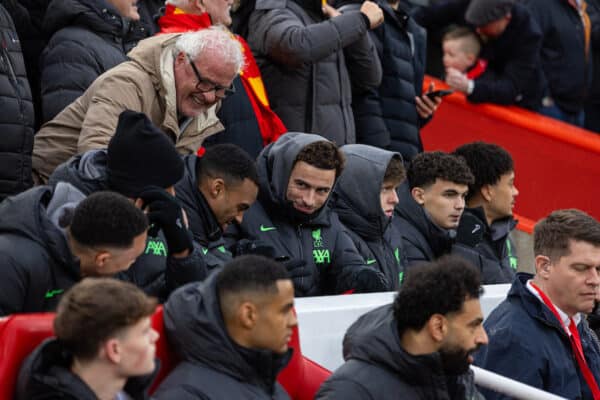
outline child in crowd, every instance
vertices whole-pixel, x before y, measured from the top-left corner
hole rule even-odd
[[[481,48],[481,43],[479,38],[475,32],[467,27],[460,26],[451,29],[445,34],[442,40],[443,54],[443,63],[446,70],[453,68],[461,72],[466,74],[468,79],[474,79],[480,76],[485,70],[487,66],[487,61],[482,59],[478,59]]]

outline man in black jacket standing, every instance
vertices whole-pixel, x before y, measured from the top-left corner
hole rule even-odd
[[[276,376],[289,362],[291,354],[288,344],[297,321],[293,308],[294,300],[294,287],[285,269],[279,262],[256,256],[245,256],[234,259],[217,274],[211,275],[206,281],[187,285],[175,292],[165,305],[164,314],[165,325],[171,345],[183,360],[162,383],[154,396],[155,400],[172,399],[249,399],[282,400],[289,399],[288,395],[276,381]]]
[[[456,244],[452,251],[460,255],[465,251],[470,253],[475,252],[477,256],[475,265],[480,267],[483,284],[511,283],[515,275],[518,265],[518,261],[515,245],[509,236],[510,232],[514,229],[517,223],[512,217],[515,200],[519,193],[514,182],[515,178],[514,165],[511,155],[504,149],[498,145],[481,142],[475,142],[459,146],[453,154],[463,157],[467,163],[475,178],[474,182],[469,186],[469,192],[466,199],[468,205],[461,218],[457,233]]]
[[[481,346],[487,344],[488,339],[482,324],[483,318],[479,298],[482,291],[478,271],[460,258],[447,257],[409,272],[403,285],[393,304],[380,307],[362,316],[349,329],[345,336],[343,346],[345,362],[322,386],[316,398],[320,400],[331,399],[355,400],[362,399],[383,399],[400,398],[409,400],[418,399],[432,399],[469,400],[482,398],[475,388],[469,366],[473,359],[471,355]]]
[[[542,33],[537,23],[529,11],[514,0],[471,0],[465,14],[465,20],[475,27],[485,42],[480,57],[488,60],[488,65],[485,73],[473,80],[468,79],[465,74],[453,68],[446,70],[446,81],[451,87],[466,94],[469,101],[476,103],[486,102],[507,105],[515,105],[536,111],[540,108],[543,93],[540,54],[542,46]]]

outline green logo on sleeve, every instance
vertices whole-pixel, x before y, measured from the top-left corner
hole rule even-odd
[[[397,247],[394,251],[394,255],[398,264],[401,264],[400,257],[399,247],[398,249]]]
[[[162,240],[159,239],[157,240],[148,239],[147,246],[144,253],[148,254],[152,253],[153,255],[160,256],[167,256],[167,253],[165,245]]]
[[[209,251],[208,248],[201,247],[201,248],[203,255],[206,255],[208,252]]]
[[[48,290],[45,294],[45,298],[48,299],[52,298],[63,293],[65,291],[62,289],[55,289],[53,290]]]
[[[278,229],[275,227],[267,227],[261,224],[260,226],[260,230],[261,232],[265,232],[272,231]]]
[[[367,265],[371,265],[377,262],[377,260],[375,259],[367,259],[366,262]]]

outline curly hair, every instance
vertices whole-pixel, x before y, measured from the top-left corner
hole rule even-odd
[[[459,184],[469,185],[473,183],[474,177],[464,159],[458,157],[454,155],[439,151],[427,152],[417,154],[413,159],[408,168],[407,177],[410,188],[418,187],[425,188],[435,183],[436,179],[440,179]]]
[[[312,166],[321,169],[329,170],[336,169],[336,178],[340,176],[343,170],[345,163],[345,156],[333,142],[327,141],[316,141],[305,146],[297,155],[294,164],[299,161],[303,161]]]
[[[464,301],[470,299],[478,299],[483,292],[479,271],[463,258],[455,256],[444,256],[433,262],[424,263],[409,271],[393,304],[393,309],[399,333],[402,334],[406,329],[421,330],[433,314],[445,315],[462,310]]]
[[[534,232],[534,255],[544,255],[554,260],[569,254],[569,244],[570,240],[586,242],[592,244],[593,246],[600,247],[600,222],[584,212],[576,209],[563,209],[554,211],[535,225]]]
[[[469,192],[467,196],[467,201],[471,199],[485,185],[493,185],[497,183],[503,175],[514,171],[514,164],[511,155],[503,148],[495,144],[493,144],[479,141],[463,145],[455,149],[453,154],[463,158],[466,162],[474,176],[474,182],[469,187]]]

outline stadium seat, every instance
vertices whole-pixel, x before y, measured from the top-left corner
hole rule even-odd
[[[53,312],[43,314],[30,314],[14,315],[0,319],[0,383],[0,399],[13,399],[16,383],[21,364],[28,354],[32,352],[39,343],[53,335],[52,321],[54,317]],[[287,367],[281,372],[278,379],[293,400],[304,400],[313,399],[316,392],[323,381],[330,375],[329,371],[302,356],[300,346],[297,327],[291,339],[290,346],[295,350],[292,359]],[[155,353],[161,362],[161,367],[158,375],[151,389],[151,393],[173,368],[177,364],[176,355],[169,351],[163,321],[163,310],[160,306],[152,317],[152,324],[154,328],[160,335]]]

